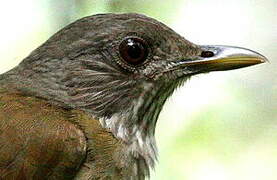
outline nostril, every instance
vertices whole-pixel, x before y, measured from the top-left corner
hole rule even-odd
[[[213,55],[215,54],[211,51],[202,51],[201,56],[202,57],[206,58],[211,57],[215,56]]]

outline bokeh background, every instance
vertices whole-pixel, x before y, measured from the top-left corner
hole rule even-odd
[[[269,63],[232,71],[211,73],[194,77],[183,87],[177,90],[165,105],[159,119],[156,134],[159,150],[159,162],[152,173],[151,180],[277,180],[277,174],[277,39],[277,0],[271,0],[143,0],[23,0],[1,1],[0,10],[0,73],[5,72],[16,65],[34,49],[49,38],[55,32],[76,19],[89,15],[99,13],[114,12],[118,13],[127,12],[135,12],[142,13],[155,18],[167,24],[190,41],[200,44],[220,44],[246,47],[257,51],[263,54],[269,59]]]

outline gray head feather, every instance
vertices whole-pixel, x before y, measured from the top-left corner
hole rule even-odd
[[[154,167],[154,163],[156,159],[156,145],[154,136],[156,121],[164,103],[177,86],[189,78],[189,70],[174,71],[174,60],[199,55],[200,51],[199,47],[187,41],[165,25],[155,20],[142,15],[134,14],[107,14],[87,17],[74,22],[58,32],[21,62],[19,66],[2,76],[14,84],[19,89],[33,95],[46,99],[54,104],[67,108],[75,108],[82,109],[90,113],[94,118],[98,118],[103,126],[113,133],[116,137],[120,138],[130,146],[128,150],[134,157],[143,156],[148,166]],[[129,36],[134,36],[144,39],[149,46],[149,54],[147,58],[142,64],[135,66],[129,64],[120,57],[118,48],[123,39]]]

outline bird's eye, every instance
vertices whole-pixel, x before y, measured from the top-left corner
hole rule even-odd
[[[206,58],[211,57],[215,56],[213,55],[215,54],[211,51],[202,51],[201,56],[202,57]]]
[[[131,37],[122,41],[119,47],[120,54],[123,59],[128,63],[132,65],[137,65],[143,63],[146,59],[148,55],[148,46],[146,42],[143,39],[135,37]]]

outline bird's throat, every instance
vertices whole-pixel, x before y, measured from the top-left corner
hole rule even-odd
[[[173,82],[166,85],[155,86],[149,83],[143,83],[143,91],[137,98],[133,99],[133,104],[123,111],[114,114],[109,118],[104,117],[99,119],[102,126],[107,129],[113,133],[115,137],[121,139],[127,144],[127,148],[126,153],[130,153],[136,158],[143,157],[148,167],[154,168],[154,165],[157,158],[157,151],[155,138],[154,136],[156,123],[160,112],[167,98],[171,95],[174,90],[178,85],[178,82]]]

